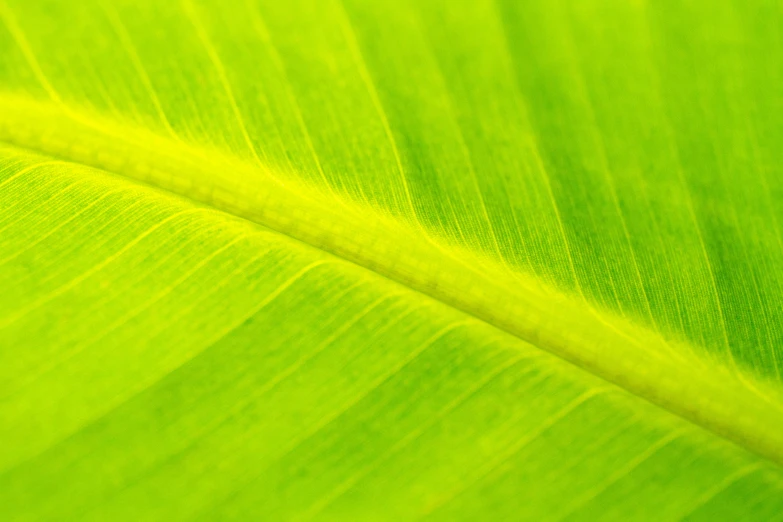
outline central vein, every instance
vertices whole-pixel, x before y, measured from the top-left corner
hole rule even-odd
[[[668,342],[659,335],[610,314],[595,310],[584,300],[559,294],[527,276],[512,273],[490,261],[431,239],[424,230],[364,208],[277,178],[272,171],[214,151],[209,151],[143,131],[74,112],[62,106],[6,98],[0,102],[0,140],[36,152],[104,170],[151,185],[247,219],[366,268],[478,318],[521,339],[566,360],[653,403],[769,459],[783,466],[783,410],[778,401],[759,389],[764,385],[712,362],[696,357],[690,346]]]

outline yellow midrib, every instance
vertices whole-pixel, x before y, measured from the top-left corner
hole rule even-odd
[[[95,117],[77,113],[67,107],[7,96],[0,99],[0,141],[43,154],[101,169],[158,187],[250,220],[370,270],[482,320],[579,367],[778,464],[783,466],[783,406],[776,391],[746,375],[739,375],[722,366],[694,355],[691,347],[666,341],[655,333],[604,312],[595,311],[588,303],[555,292],[526,276],[507,272],[492,262],[432,241],[423,230],[343,202],[324,201],[324,196],[288,180],[280,181],[269,171],[215,151],[206,152],[190,145]]]

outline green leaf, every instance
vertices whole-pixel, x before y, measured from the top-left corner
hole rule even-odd
[[[783,520],[783,96],[783,13],[778,2],[516,1],[312,0],[225,2],[0,0],[0,517],[4,520]]]

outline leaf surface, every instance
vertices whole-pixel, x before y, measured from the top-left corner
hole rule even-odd
[[[6,519],[225,519],[778,520],[783,512],[783,345],[782,128],[780,7],[776,2],[661,5],[621,2],[237,2],[36,2],[0,2],[0,400],[0,511]]]

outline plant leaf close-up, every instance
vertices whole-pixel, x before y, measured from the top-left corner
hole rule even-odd
[[[0,520],[180,520],[783,521],[783,5],[780,1],[516,0],[79,0],[0,0]]]

